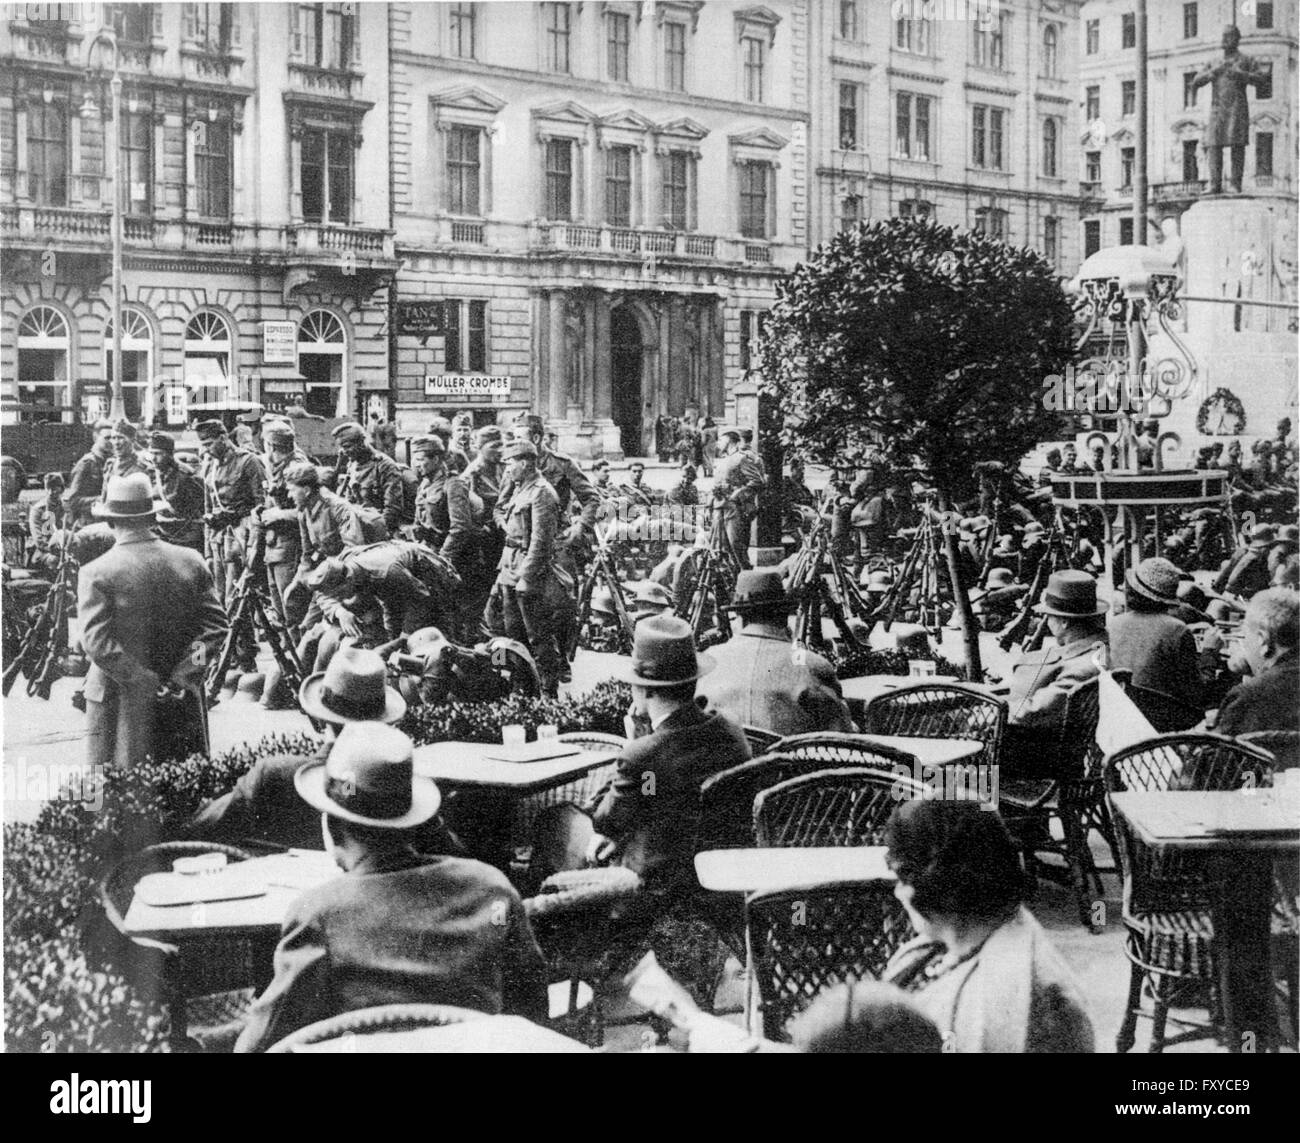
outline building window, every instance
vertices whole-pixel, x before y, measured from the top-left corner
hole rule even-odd
[[[1044,118],[1042,129],[1042,169],[1044,177],[1055,178],[1059,177],[1058,144],[1058,124],[1056,118]]]
[[[1121,116],[1131,116],[1135,114],[1136,80],[1124,80],[1121,84]]]
[[[452,126],[447,134],[447,158],[448,210],[453,214],[477,216],[481,214],[481,129],[467,126]]]
[[[763,40],[752,37],[746,37],[741,40],[743,57],[744,98],[748,103],[764,103],[764,81],[766,44]]]
[[[1056,78],[1058,73],[1058,44],[1059,34],[1057,28],[1054,24],[1049,24],[1044,27],[1042,35],[1042,75],[1047,78]]]
[[[687,152],[675,151],[663,156],[661,167],[661,210],[664,227],[674,230],[690,230],[694,228],[695,168],[695,157]]]
[[[1269,0],[1256,0],[1255,9],[1255,18],[1256,28],[1262,30],[1272,29],[1274,25],[1274,4]]]
[[[1100,40],[1100,22],[1097,18],[1086,21],[1086,54],[1092,55],[1098,53]]]
[[[308,413],[326,417],[347,416],[348,403],[345,391],[345,372],[347,341],[343,323],[336,315],[326,310],[314,310],[307,313],[299,324],[297,339],[298,369],[305,379],[303,404]]]
[[[631,225],[632,207],[633,151],[631,147],[622,146],[609,148],[606,152],[605,163],[605,221],[613,226],[626,227]]]
[[[225,54],[229,50],[231,42],[231,22],[234,5],[226,3],[210,2],[206,3],[189,3],[185,5],[185,39],[212,53]]]
[[[862,86],[854,83],[840,83],[839,88],[838,129],[839,146],[841,150],[857,150],[861,147],[860,130],[860,102],[862,94]]]
[[[550,139],[545,141],[545,206],[547,219],[559,221],[571,221],[573,216],[572,192],[573,188],[573,142],[567,139]]]
[[[111,9],[111,25],[118,40],[126,43],[137,44],[148,44],[152,37],[152,19],[151,4],[112,4]]]
[[[122,351],[122,370],[123,400],[127,419],[152,423],[156,407],[152,385],[152,333],[147,320],[138,310],[128,308],[123,310]],[[104,376],[107,381],[113,377],[113,326],[110,319],[104,330]],[[108,413],[105,408],[100,415]]]
[[[1198,140],[1183,140],[1182,145],[1182,178],[1184,182],[1191,183],[1199,181],[1198,158]]]
[[[1086,88],[1085,105],[1085,119],[1090,123],[1100,118],[1100,87],[1095,85]]]
[[[70,333],[67,321],[59,311],[49,306],[40,305],[23,315],[18,327],[17,391],[20,419],[24,421],[60,421],[72,404],[69,388]]]
[[[1101,250],[1101,227],[1100,220],[1088,220],[1083,223],[1084,233],[1084,259]]]
[[[1136,47],[1136,18],[1134,13],[1124,13],[1121,18],[1121,47],[1125,49]]]
[[[769,220],[771,203],[770,190],[773,169],[769,164],[756,162],[741,162],[739,166],[740,192],[740,232],[742,236],[753,238],[767,238],[770,232]]]
[[[976,210],[975,232],[999,241],[1005,241],[1007,234],[1007,212],[1002,209],[991,207],[983,207]]]
[[[27,141],[30,197],[38,206],[63,207],[68,205],[68,181],[69,151],[67,111],[64,104],[57,99],[47,103],[38,100],[29,104],[27,119]]]
[[[842,39],[856,41],[858,37],[859,17],[857,0],[841,0],[839,8],[839,34]]]
[[[1183,73],[1182,82],[1182,95],[1183,107],[1186,109],[1195,108],[1197,100],[1197,90],[1193,84],[1197,73],[1193,71]]]
[[[1257,177],[1263,176],[1270,177],[1274,174],[1273,155],[1273,145],[1274,137],[1272,132],[1257,132],[1255,144],[1255,173]]]
[[[1100,151],[1090,151],[1085,153],[1085,178],[1087,182],[1097,183],[1101,182],[1101,160],[1102,156]]]
[[[1059,262],[1059,249],[1060,219],[1048,215],[1044,220],[1044,232],[1043,247],[1045,260],[1053,267],[1057,266]]]
[[[572,14],[568,3],[544,3],[546,59],[548,71],[563,74],[569,74],[571,69],[570,58],[571,24]]]
[[[929,55],[931,50],[931,21],[925,16],[909,16],[895,18],[895,48],[916,54]]]
[[[1198,3],[1183,3],[1183,38],[1188,39],[1196,38],[1198,34]]]
[[[195,178],[198,214],[202,217],[227,220],[230,215],[231,162],[230,129],[229,123],[219,120],[210,122],[199,120],[194,130]]]
[[[664,63],[664,82],[667,89],[673,91],[685,91],[686,55],[686,25],[669,21],[663,25]]]
[[[617,82],[629,82],[630,16],[620,13],[609,13],[606,18],[607,44],[607,71],[609,80]]]
[[[855,194],[851,194],[843,197],[840,202],[840,233],[846,232],[853,229],[863,220],[863,207],[862,196]]]
[[[151,210],[153,175],[153,112],[147,107],[135,113],[124,111],[122,118],[122,148],[125,184],[125,197],[128,213],[147,216]]]
[[[1121,190],[1128,190],[1132,188],[1135,157],[1135,149],[1131,147],[1121,148]]]
[[[978,169],[1004,170],[1004,110],[980,105],[972,107],[972,165]]]
[[[338,71],[349,69],[353,61],[355,28],[354,4],[335,3],[331,4],[304,4],[299,7],[299,27],[298,56],[312,66]]]
[[[998,13],[996,17],[990,21],[976,21],[973,26],[974,38],[974,62],[976,66],[997,70],[1003,70],[1005,63],[1005,33],[1007,24],[1004,13]]]
[[[183,367],[183,379],[189,400],[194,403],[225,400],[234,397],[230,387],[232,342],[230,328],[221,316],[202,310],[190,319],[185,332]]]
[[[444,368],[448,374],[486,374],[488,370],[486,318],[487,302],[480,300],[449,300],[444,303]]]
[[[930,138],[931,110],[932,98],[908,93],[897,93],[896,98],[896,119],[895,152],[899,157],[928,161],[931,153]]]
[[[1134,239],[1133,218],[1128,215],[1120,216],[1119,223],[1119,245],[1130,245],[1134,244]]]
[[[902,218],[923,219],[932,219],[934,215],[934,204],[927,200],[917,198],[913,199],[902,199],[898,204],[898,216]]]
[[[449,9],[449,47],[451,55],[465,59],[476,59],[476,12],[474,3],[453,3]]]
[[[740,363],[742,371],[747,374],[761,362],[761,343],[768,321],[768,311],[742,310],[740,314]]]
[[[354,139],[349,131],[334,129],[306,129],[302,135],[301,162],[302,213],[305,221],[327,223],[346,223],[350,221],[353,179]]]
[[[1262,77],[1255,89],[1255,98],[1261,101],[1270,100],[1273,96],[1273,61],[1259,61]]]

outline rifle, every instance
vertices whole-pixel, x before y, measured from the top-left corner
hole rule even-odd
[[[54,580],[15,658],[4,670],[2,688],[4,697],[8,695],[20,672],[27,678],[27,694],[48,700],[60,669],[60,653],[66,650],[68,594],[79,565],[70,550],[70,540],[73,533],[69,532],[62,546]]]
[[[1015,642],[1023,642],[1033,620],[1033,608],[1037,603],[1045,586],[1050,562],[1046,555],[1039,562],[1030,590],[1026,596],[1019,615],[1004,630],[999,637],[998,644],[1003,651],[1008,651]],[[1041,634],[1035,633],[1041,643]]]

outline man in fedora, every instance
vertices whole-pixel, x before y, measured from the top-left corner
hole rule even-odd
[[[1097,581],[1083,571],[1058,571],[1049,576],[1042,600],[1034,607],[1037,614],[1047,616],[1049,631],[1056,642],[1022,657],[1011,669],[1011,691],[1008,700],[1008,735],[1002,744],[1002,757],[1008,758],[1008,747],[1015,754],[1014,741],[1052,742],[1065,716],[1065,701],[1072,691],[1101,673],[1097,658],[1106,661],[1106,604],[1097,601]]]
[[[545,963],[516,891],[502,873],[480,862],[456,857],[431,857],[418,853],[410,832],[435,817],[441,800],[435,783],[416,774],[411,739],[387,724],[372,722],[345,726],[325,761],[312,761],[295,773],[295,789],[319,815],[325,844],[344,874],[303,894],[289,907],[275,955],[275,978],[253,1005],[235,1052],[260,1052],[301,1027],[347,1012],[389,1004],[416,1003],[440,1004],[546,1020],[548,1012]]]
[[[1269,550],[1277,540],[1277,530],[1272,524],[1260,524],[1254,526],[1250,531],[1247,545],[1235,553],[1220,571],[1213,584],[1214,591],[1239,597],[1247,602],[1256,592],[1264,590],[1269,586],[1270,573],[1268,565]]]
[[[533,856],[543,870],[588,864],[618,864],[642,877],[645,892],[619,913],[622,918],[657,914],[674,895],[688,891],[695,883],[693,866],[701,784],[710,776],[748,760],[752,754],[741,727],[723,713],[705,710],[703,698],[696,698],[697,681],[714,668],[711,656],[696,653],[691,626],[674,615],[648,617],[636,625],[632,659],[615,670],[614,677],[631,685],[633,697],[629,717],[638,734],[617,759],[617,774],[584,810],[556,819],[565,823],[563,835],[540,839]]]
[[[739,724],[753,726],[785,736],[818,730],[852,733],[856,730],[843,699],[833,666],[819,654],[793,646],[787,620],[795,605],[776,570],[768,568],[743,571],[738,577],[732,607],[744,623],[739,634],[711,651],[717,670],[698,688],[710,706]]]
[[[1112,667],[1132,671],[1132,685],[1162,694],[1186,707],[1183,724],[1157,727],[1167,731],[1188,729],[1201,720],[1203,688],[1195,639],[1188,625],[1171,613],[1179,606],[1178,593],[1181,573],[1177,566],[1162,557],[1144,559],[1125,573],[1126,612],[1112,618],[1108,627]]]
[[[88,758],[92,771],[126,766],[154,753],[156,703],[161,689],[187,690],[194,700],[185,707],[187,727],[166,727],[171,735],[182,729],[194,744],[206,743],[206,713],[199,689],[209,660],[227,631],[227,619],[210,572],[199,553],[161,541],[152,531],[158,506],[149,476],[141,472],[109,480],[104,501],[95,506],[95,515],[108,523],[115,536],[113,548],[80,569],[78,611],[83,626],[82,643],[91,664],[84,687],[88,728]]]

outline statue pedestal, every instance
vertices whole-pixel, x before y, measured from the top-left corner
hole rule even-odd
[[[1267,308],[1224,304],[1229,300],[1269,300],[1269,279],[1277,218],[1271,201],[1237,194],[1200,198],[1182,215],[1181,228],[1187,266],[1185,292],[1191,297],[1225,299],[1221,302],[1188,302],[1188,329],[1217,334],[1270,328]]]

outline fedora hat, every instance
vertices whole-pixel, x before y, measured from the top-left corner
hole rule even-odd
[[[1159,603],[1172,605],[1178,603],[1178,587],[1181,576],[1180,569],[1170,561],[1161,557],[1152,557],[1143,560],[1125,573],[1126,585],[1140,595]]]
[[[328,557],[309,573],[305,580],[306,586],[313,591],[329,591],[345,583],[349,577],[349,570],[342,560],[335,557]]]
[[[376,652],[351,646],[343,646],[334,654],[325,670],[311,675],[303,681],[299,693],[299,705],[305,714],[336,724],[373,721],[394,724],[406,713],[406,704],[398,692],[386,684],[386,670],[383,660]]]
[[[1107,604],[1098,602],[1096,591],[1096,579],[1084,571],[1065,570],[1051,574],[1042,596],[1041,602],[1034,607],[1034,613],[1065,618],[1086,618],[1106,615],[1109,610]]]
[[[132,473],[125,476],[110,478],[106,492],[105,501],[92,505],[92,514],[101,519],[145,519],[154,517],[163,503],[155,500],[149,477],[142,473]]]
[[[413,764],[413,745],[409,737],[393,727],[377,722],[357,722],[343,728],[324,762],[309,762],[295,773],[295,787],[302,798],[314,808],[334,818],[375,829],[406,830],[427,822],[439,811],[440,793],[434,781],[415,775]]]
[[[731,605],[732,610],[743,612],[753,609],[764,609],[790,606],[792,601],[786,591],[780,573],[771,569],[750,569],[739,572]]]
[[[693,631],[685,620],[669,615],[654,615],[645,619],[636,626],[631,661],[614,667],[614,677],[620,681],[646,687],[666,687],[694,681],[711,671],[715,664],[711,656],[696,652]]]

